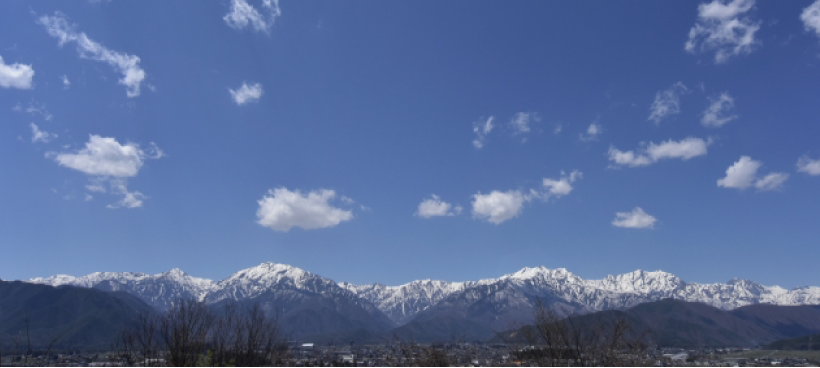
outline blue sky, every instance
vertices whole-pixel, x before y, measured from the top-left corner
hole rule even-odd
[[[783,286],[819,285],[820,227],[820,1],[611,2],[477,2],[185,1],[115,1],[5,2],[0,17],[0,278],[9,279],[100,271],[161,272],[177,266],[192,275],[220,279],[237,270],[267,261],[291,264],[341,282],[398,284],[421,278],[464,280],[498,276],[528,266],[564,267],[588,279],[640,269],[669,271],[690,282],[723,282],[735,276]]]

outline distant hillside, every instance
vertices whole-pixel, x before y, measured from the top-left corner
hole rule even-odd
[[[55,287],[16,281],[0,281],[0,349],[15,349],[12,337],[19,337],[19,349],[26,349],[25,318],[29,320],[29,333],[33,349],[43,349],[54,339],[60,336],[53,348],[68,348],[77,347],[86,349],[99,348],[109,348],[121,330],[135,321],[139,312],[152,310],[149,306],[134,296],[120,292],[112,293],[99,290],[68,286]]]
[[[807,350],[820,351],[820,334],[814,334],[810,335],[787,339],[779,340],[771,343],[765,346],[764,349],[771,350]]]
[[[688,302],[672,299],[664,299],[659,301],[644,303],[624,311],[606,311],[571,317],[577,322],[592,324],[619,319],[627,319],[635,333],[649,331],[647,337],[651,342],[664,346],[692,347],[697,346],[735,346],[744,347],[759,346],[781,339],[804,335],[808,331],[815,333],[820,332],[820,309],[816,306],[791,306],[755,305],[725,311],[702,303]],[[523,341],[519,329],[502,335],[507,339],[515,341]]]

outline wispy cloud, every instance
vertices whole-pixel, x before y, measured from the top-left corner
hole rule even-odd
[[[591,123],[587,129],[585,133],[579,134],[579,140],[586,142],[593,141],[597,140],[599,136],[603,133],[603,129],[601,125],[597,123]]]
[[[473,144],[476,149],[481,149],[484,145],[488,134],[492,131],[494,127],[493,122],[494,117],[492,115],[484,121],[483,118],[473,123],[473,130],[476,136],[474,140],[473,139]]]
[[[629,212],[617,212],[615,218],[612,222],[613,226],[624,228],[645,229],[653,229],[656,221],[656,218],[648,214],[640,207],[634,207],[636,208]]]
[[[122,208],[135,208],[142,207],[144,199],[148,198],[140,192],[136,191],[129,191],[125,179],[113,179],[109,181],[112,193],[124,196],[121,200],[105,207],[113,209],[124,207]]]
[[[262,12],[259,11],[246,0],[232,0],[230,11],[223,18],[229,27],[239,30],[249,27],[255,31],[260,32],[268,33],[275,22],[276,18],[281,17],[281,11],[278,0],[263,0],[261,5],[262,7]]]
[[[257,102],[261,97],[263,93],[262,85],[260,83],[256,83],[249,85],[243,82],[242,86],[236,90],[230,89],[229,87],[229,91],[233,99],[237,105],[242,105],[246,103],[253,102]]]
[[[85,33],[76,31],[74,25],[69,24],[68,20],[62,12],[55,12],[53,16],[42,16],[38,18],[38,23],[44,26],[49,34],[58,40],[59,47],[71,42],[76,43],[78,54],[83,58],[107,63],[123,75],[119,83],[125,86],[128,97],[135,97],[140,95],[140,86],[146,76],[145,72],[139,65],[141,59],[137,56],[113,51],[90,39]]]
[[[525,112],[519,112],[513,116],[509,123],[509,124],[513,131],[513,135],[517,135],[529,133],[531,130],[530,124],[541,120],[537,113]]]
[[[45,131],[40,130],[38,126],[33,123],[29,123],[32,130],[32,140],[31,138],[32,143],[39,142],[47,143],[53,139],[58,137],[58,135],[54,133],[50,133]]]
[[[712,142],[699,138],[689,137],[678,141],[669,140],[658,144],[654,143],[650,143],[642,147],[635,151],[621,151],[612,146],[609,148],[609,160],[614,162],[616,166],[623,166],[636,167],[649,165],[663,159],[678,159],[687,160],[691,158],[707,154],[707,148]]]
[[[681,113],[680,112],[680,95],[688,91],[687,87],[681,82],[677,82],[668,89],[657,92],[654,100],[650,108],[650,114],[647,120],[650,120],[657,124],[667,116]]]
[[[44,103],[39,103],[35,100],[31,100],[28,105],[24,110],[22,104],[18,103],[13,107],[12,111],[23,112],[23,111],[33,116],[37,116],[41,117],[44,121],[49,121],[53,119],[53,115],[49,111]]]
[[[737,115],[725,115],[728,111],[734,108],[734,100],[728,93],[724,92],[716,99],[713,99],[711,105],[704,111],[701,121],[702,125],[709,127],[720,127],[728,122],[737,118]]]
[[[35,73],[31,65],[21,64],[22,63],[6,64],[0,55],[0,87],[6,88],[29,89],[33,88],[32,80]]]
[[[690,30],[688,39],[685,45],[685,50],[691,53],[715,51],[715,62],[719,64],[728,61],[731,57],[750,53],[756,44],[755,33],[760,27],[760,22],[753,21],[746,15],[754,6],[755,0],[715,0],[709,3],[703,3],[699,5],[697,22]]]
[[[332,206],[329,202],[336,197],[335,191],[324,189],[313,191],[303,194],[298,190],[291,191],[284,187],[280,187],[271,190],[258,201],[257,223],[263,226],[268,227],[276,231],[287,232],[294,227],[298,227],[307,230],[334,227],[342,222],[351,220],[353,216],[352,211],[346,210]]]

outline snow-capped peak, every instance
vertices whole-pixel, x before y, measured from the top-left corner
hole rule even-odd
[[[214,302],[225,299],[239,300],[258,296],[267,291],[277,288],[290,288],[301,289],[316,292],[321,292],[330,288],[342,289],[333,281],[293,266],[270,262],[266,262],[259,265],[238,271],[229,277],[217,283],[216,289],[205,298],[209,302]]]

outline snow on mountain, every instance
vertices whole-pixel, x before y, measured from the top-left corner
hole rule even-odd
[[[334,281],[289,265],[266,262],[254,267],[238,271],[229,277],[217,283],[215,288],[204,298],[207,303],[214,303],[226,299],[241,300],[253,298],[273,289],[297,289],[319,294],[335,294],[342,293],[355,296],[355,294],[343,289]]]
[[[194,299],[201,300],[215,287],[215,283],[208,279],[193,277],[178,269],[172,270],[154,275],[131,272],[97,272],[79,277],[67,275],[59,275],[43,278],[35,278],[28,280],[29,282],[54,286],[68,285],[81,287],[102,289],[108,291],[123,291],[138,297],[154,308],[165,309],[171,306],[179,299]]]
[[[372,303],[396,323],[401,324],[408,322],[418,313],[427,309],[434,305],[444,298],[475,284],[474,282],[450,282],[428,279],[415,281],[397,286],[386,286],[381,284],[361,285],[355,285],[343,282],[338,285],[358,295]]]
[[[477,302],[483,297],[489,296],[508,305],[526,306],[532,304],[532,297],[562,301],[562,308],[566,310],[568,305],[576,305],[574,312],[581,313],[612,309],[626,309],[641,303],[668,298],[704,303],[726,310],[757,303],[784,305],[820,304],[820,287],[806,287],[787,289],[776,286],[764,286],[748,280],[733,280],[727,283],[706,284],[688,283],[673,275],[662,271],[637,271],[614,276],[610,275],[601,280],[586,280],[562,268],[550,269],[542,267],[524,268],[516,272],[496,278],[470,282],[451,283],[443,281],[416,281],[399,286],[340,284],[345,288],[357,293],[377,306],[394,321],[401,323],[411,320],[415,315],[429,308],[449,296],[464,292],[463,300]],[[495,292],[488,294],[475,288],[490,284]],[[517,298],[522,300],[500,300],[505,298]]]
[[[544,267],[526,268],[500,277],[476,281],[452,282],[433,280],[420,280],[396,286],[388,286],[380,284],[358,285],[343,282],[339,283],[292,266],[273,263],[265,263],[242,270],[219,282],[193,277],[177,269],[154,275],[129,272],[98,272],[79,277],[64,275],[30,279],[30,282],[55,286],[68,285],[124,291],[135,295],[157,308],[164,309],[180,298],[194,298],[211,304],[227,299],[240,301],[257,297],[267,292],[302,291],[320,295],[348,299],[366,309],[377,308],[397,324],[402,324],[450,297],[458,297],[460,305],[465,305],[483,298],[492,298],[482,302],[496,302],[522,309],[532,304],[533,298],[547,298],[579,313],[613,309],[625,309],[644,302],[669,298],[704,303],[723,309],[731,309],[751,304],[766,303],[781,305],[820,304],[820,287],[804,287],[787,289],[776,286],[765,286],[751,281],[734,279],[726,283],[705,284],[689,283],[669,273],[658,271],[636,271],[595,280],[586,280],[562,268],[550,269]],[[501,300],[505,298],[522,300]]]

